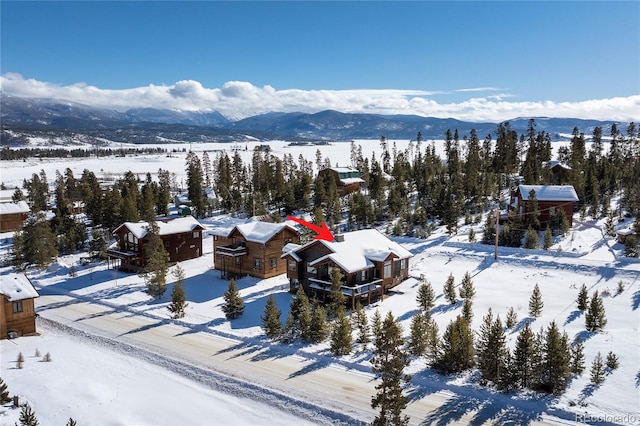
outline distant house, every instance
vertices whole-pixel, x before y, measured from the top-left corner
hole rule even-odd
[[[36,333],[36,318],[34,301],[39,295],[26,275],[17,273],[8,273],[0,276],[0,298],[2,299],[0,305],[0,339],[25,335]]]
[[[558,213],[559,209],[563,211],[570,227],[573,225],[572,221],[575,204],[579,200],[575,190],[572,185],[519,185],[516,190],[512,192],[509,209],[519,215],[524,215],[530,212],[529,195],[533,189],[538,203],[538,209],[540,212],[539,220],[542,225],[547,224],[552,216]]]
[[[335,241],[315,240],[302,246],[291,244],[285,247],[282,257],[287,260],[287,276],[290,282],[290,291],[295,293],[301,284],[309,297],[324,301],[329,293],[331,285],[330,273],[335,267],[343,274],[342,291],[350,300],[350,306],[355,307],[355,302],[370,303],[409,277],[409,259],[413,256],[410,252],[375,229],[367,229],[336,235]]]
[[[554,160],[549,162],[548,162],[547,166],[550,171],[551,175],[551,182],[555,185],[562,185],[568,181],[568,175],[572,168],[560,162]]]
[[[26,201],[20,201],[16,202],[6,202],[0,203],[0,232],[9,232],[18,230],[22,225],[29,215],[30,209]]]
[[[318,176],[323,178],[329,175],[334,177],[339,195],[342,196],[356,191],[360,189],[360,185],[365,182],[361,177],[360,171],[347,167],[331,167],[329,168],[324,168],[318,172]]]
[[[202,233],[204,228],[192,215],[158,222],[159,234],[168,253],[170,262],[176,262],[196,258],[202,256]],[[125,222],[113,231],[118,240],[116,247],[110,248],[107,252],[109,263],[113,262],[123,270],[131,272],[139,272],[147,265],[148,257],[145,248],[149,226],[149,222]]]
[[[253,220],[253,221],[237,225],[230,230],[214,230],[214,267],[222,272],[223,277],[243,276],[248,275],[260,278],[267,278],[286,273],[286,261],[281,258],[283,247],[290,243],[299,243],[299,233],[294,227],[285,223],[272,223]]]

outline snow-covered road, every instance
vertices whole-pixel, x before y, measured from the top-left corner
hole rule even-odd
[[[193,379],[209,384],[217,390],[255,399],[272,404],[280,404],[283,410],[315,420],[321,424],[346,424],[353,425],[370,423],[376,414],[369,405],[377,383],[372,374],[355,366],[349,369],[323,361],[311,360],[287,350],[286,346],[276,344],[272,346],[262,340],[233,340],[195,328],[188,328],[169,321],[117,310],[100,303],[92,303],[67,295],[43,295],[37,301],[37,310],[45,322],[71,332],[77,330],[88,339],[95,338],[131,355],[143,358]],[[447,391],[436,391],[413,399],[405,411],[413,424],[432,423],[434,414],[448,411],[446,406],[460,403],[460,395]],[[464,410],[458,415],[448,418],[444,423],[465,424],[491,422],[482,408],[487,404],[492,405],[491,401],[476,401],[472,394],[462,398],[474,402],[476,409]],[[573,424],[567,413],[558,413],[560,417],[551,417],[544,413],[526,418],[532,424]],[[516,411],[526,410],[526,407],[519,407]]]

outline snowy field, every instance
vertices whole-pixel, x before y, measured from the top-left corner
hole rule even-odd
[[[461,226],[458,235],[451,237],[438,230],[425,240],[404,237],[395,239],[415,255],[410,263],[411,278],[396,288],[387,299],[366,308],[370,317],[377,308],[383,316],[389,311],[401,319],[407,336],[412,315],[417,312],[416,296],[420,275],[430,281],[438,297],[432,312],[441,330],[462,311],[462,304],[449,305],[442,297],[442,287],[451,272],[459,283],[466,271],[470,273],[477,293],[473,303],[473,327],[477,330],[489,307],[504,320],[510,306],[516,310],[519,321],[516,331],[529,321],[534,331],[547,327],[552,320],[573,339],[579,335],[585,343],[586,372],[572,380],[563,396],[553,397],[532,393],[502,394],[478,385],[475,373],[442,377],[425,368],[423,361],[415,359],[408,368],[413,377],[409,392],[412,402],[445,394],[448,401],[429,412],[411,415],[411,424],[476,423],[518,424],[535,422],[571,424],[640,424],[640,262],[623,257],[623,246],[603,236],[604,219],[587,218],[582,223],[576,215],[572,231],[548,251],[501,248],[495,261],[493,247],[467,241],[470,226]],[[125,314],[191,329],[199,333],[232,340],[248,346],[266,347],[283,357],[293,355],[324,365],[330,364],[361,375],[370,375],[370,351],[361,352],[357,346],[351,355],[337,358],[330,355],[327,342],[316,345],[273,345],[264,339],[259,323],[267,297],[273,293],[285,317],[291,298],[285,276],[263,280],[247,277],[236,282],[246,305],[244,316],[229,323],[220,309],[227,284],[213,268],[213,240],[209,232],[203,242],[204,256],[180,263],[186,272],[185,290],[189,305],[184,320],[171,320],[167,309],[173,282],[161,300],[150,299],[139,276],[107,269],[105,262],[79,263],[81,255],[63,256],[46,271],[29,270],[29,275],[43,296],[36,301],[38,313],[44,318],[39,329],[43,336],[1,342],[2,356],[0,367],[10,390],[31,403],[42,424],[63,424],[70,415],[83,424],[264,424],[277,418],[277,424],[300,423],[300,414],[260,399],[268,409],[237,395],[229,396],[215,391],[213,387],[175,371],[171,363],[150,363],[139,350],[114,350],[103,347],[103,341],[54,327],[46,318],[54,318],[60,307],[51,301],[56,294],[70,297],[77,303],[87,302]],[[142,174],[162,168],[184,175],[184,153],[174,157],[150,156],[104,159],[2,162],[2,180],[9,188],[43,169],[52,182],[56,169],[72,168],[77,178],[85,168],[117,174],[129,170]],[[608,323],[602,333],[586,333],[583,313],[577,310],[575,300],[583,283],[590,293],[608,291],[611,295],[603,297]],[[346,165],[349,160],[349,142],[325,147],[289,147],[283,142],[273,142],[274,155],[289,153],[312,160],[317,148],[335,164]],[[610,350],[619,356],[620,367],[608,375],[603,385],[595,387],[589,384],[589,367],[597,352],[605,356]],[[545,305],[541,317],[528,318],[528,301],[534,286],[539,285]],[[237,219],[222,215],[201,221],[208,231],[233,225]],[[360,141],[365,155],[379,151],[378,141]],[[53,363],[44,363],[33,357],[35,349],[52,354]],[[197,152],[230,149],[230,145],[193,146]],[[0,423],[14,424],[16,412],[5,408]],[[14,369],[14,361],[20,350],[27,360],[23,370]],[[11,236],[3,233],[0,250],[7,251]],[[514,345],[517,333],[510,329],[507,333],[509,345]],[[371,411],[360,421],[370,421],[375,414]],[[623,282],[624,292],[616,294],[618,283]],[[78,273],[74,278],[68,274],[72,265]],[[403,149],[409,141],[398,142],[398,149]],[[481,234],[481,225],[474,225],[477,236]],[[245,152],[250,162],[251,142]],[[70,325],[82,329],[81,321]],[[618,226],[629,226],[631,219]]]

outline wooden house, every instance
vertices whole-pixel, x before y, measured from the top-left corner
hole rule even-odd
[[[353,309],[357,301],[366,304],[377,299],[409,277],[409,260],[413,255],[398,243],[392,241],[375,229],[367,229],[336,235],[334,241],[316,240],[301,246],[292,244],[285,247],[282,257],[287,260],[287,275],[289,279],[291,292],[296,292],[301,284],[307,295],[325,302],[331,287],[331,272],[335,267],[342,273],[342,292],[348,297],[350,305]]]
[[[509,209],[516,214],[523,215],[526,221],[526,214],[530,212],[530,195],[533,190],[538,203],[539,221],[543,226],[549,222],[550,218],[557,214],[560,210],[564,211],[565,216],[570,227],[573,225],[572,222],[575,203],[579,200],[575,190],[572,185],[519,185],[516,190],[512,192]]]
[[[570,167],[560,162],[554,160],[547,163],[548,168],[550,173],[551,183],[555,185],[563,185],[568,182],[569,176],[571,169]]]
[[[12,273],[0,275],[0,339],[11,338],[36,333],[36,317],[34,299],[40,296],[28,278],[24,274]]]
[[[192,216],[187,216],[157,222],[160,237],[169,255],[170,263],[196,258],[202,256],[202,240],[204,227]],[[110,248],[107,252],[109,263],[113,262],[123,270],[131,272],[140,272],[146,265],[148,258],[145,247],[147,240],[149,222],[126,222],[116,228],[112,233],[118,238],[117,246]]]
[[[26,201],[20,201],[16,202],[6,202],[0,203],[0,232],[9,232],[18,230],[22,225],[29,215],[30,209]]]
[[[361,177],[360,171],[347,167],[331,167],[329,168],[324,168],[318,172],[318,176],[325,178],[329,175],[333,176],[339,195],[342,196],[359,190],[361,184],[365,182]]]
[[[286,261],[280,257],[284,246],[291,243],[299,244],[299,233],[294,227],[286,223],[272,223],[253,220],[252,221],[234,226],[231,230],[222,230],[214,231],[214,268],[221,271],[223,277],[228,278],[247,275],[259,278],[268,278],[286,273]]]

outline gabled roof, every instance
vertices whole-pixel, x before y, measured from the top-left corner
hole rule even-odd
[[[9,273],[0,275],[0,294],[4,295],[11,302],[39,297],[38,293],[29,280],[24,274],[14,273]]]
[[[399,244],[391,240],[375,229],[366,229],[343,234],[344,241],[337,241],[315,240],[287,253],[290,255],[296,254],[313,244],[321,244],[328,248],[331,252],[309,262],[310,266],[329,260],[342,268],[345,272],[350,273],[355,272],[372,267],[374,262],[380,262],[384,261],[390,257],[401,259],[407,259],[413,256],[411,253]]]
[[[573,186],[569,185],[519,185],[518,189],[523,201],[528,201],[530,191],[535,190],[536,199],[539,201],[578,201],[579,199]]]
[[[247,241],[262,243],[266,243],[285,228],[288,228],[297,234],[297,229],[286,223],[274,223],[258,221],[254,221],[236,225],[228,235],[230,235],[234,230],[238,230]]]
[[[159,230],[159,235],[169,235],[190,232],[197,228],[204,229],[204,228],[196,219],[191,216],[186,216],[179,218],[173,219],[167,222],[162,222],[160,221],[156,222]],[[149,222],[126,222],[116,228],[113,232],[115,234],[123,227],[127,228],[136,238],[141,239],[146,236]]]
[[[26,201],[17,201],[19,202],[0,203],[0,214],[7,214],[28,213],[30,209]]]

